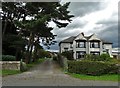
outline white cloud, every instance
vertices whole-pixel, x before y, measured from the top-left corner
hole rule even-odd
[[[86,8],[87,4],[81,5],[83,6],[82,9],[84,13],[85,14],[80,15],[81,13],[81,11],[77,11],[75,12],[75,16],[78,16],[71,19],[73,19],[73,20],[71,24],[70,24],[65,28],[60,28],[62,29],[55,28],[55,30],[51,31],[56,34],[57,34],[56,40],[60,41],[71,36],[75,36],[81,32],[85,32],[85,34],[90,35],[88,34],[97,33],[100,37],[100,33],[102,33],[102,31],[106,31],[104,34],[104,35],[108,35],[106,34],[105,33],[109,33],[110,35],[108,36],[107,37],[108,41],[109,36],[112,35],[114,35],[113,38],[115,37],[116,39],[117,35],[112,34],[110,34],[114,32],[106,32],[108,31],[115,31],[117,32],[118,30],[116,26],[118,25],[117,20],[118,22],[118,1],[120,0],[103,0],[105,1],[101,0],[103,1],[99,3],[101,4],[98,4],[97,5],[93,4],[89,3],[88,5],[94,5],[93,6],[94,7],[88,6],[88,9],[87,6]],[[75,3],[73,7],[73,8],[70,9],[71,12],[74,13],[75,7]],[[79,7],[78,3],[77,2],[77,6],[76,10],[82,10]],[[98,8],[99,7],[101,9],[97,9],[89,11],[89,10],[94,8]],[[115,45],[116,43],[115,41],[111,41],[114,42]],[[97,6],[98,5],[100,6],[97,7]],[[54,48],[53,46],[52,50]],[[85,1],[84,3],[86,3]]]

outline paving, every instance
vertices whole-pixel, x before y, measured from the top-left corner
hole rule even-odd
[[[86,80],[81,80],[77,78],[74,78],[68,75],[63,73],[61,70],[61,69],[57,63],[58,62],[56,62],[51,59],[47,59],[46,61],[41,64],[39,64],[32,68],[28,71],[20,74],[7,76],[2,78],[2,86],[118,86],[118,82],[106,81],[102,81]]]

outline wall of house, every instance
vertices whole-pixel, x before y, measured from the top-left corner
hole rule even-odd
[[[109,49],[109,53],[112,58],[112,44],[103,44],[103,46],[104,50]]]
[[[68,50],[73,50],[73,56],[75,60],[76,58],[76,52],[79,51],[86,51],[87,54],[90,54],[91,51],[96,52],[100,52],[100,54],[102,54],[104,49],[103,48],[104,46],[105,49],[109,49],[109,53],[111,57],[112,55],[112,44],[105,44],[103,45],[103,42],[98,38],[97,37],[95,34],[93,35],[92,36],[89,40],[96,40],[100,41],[100,48],[90,48],[90,42],[88,41],[87,40],[82,34],[80,34],[74,39],[73,43],[73,47],[71,49],[71,44],[69,43],[61,43],[60,46],[60,51],[61,53],[65,51],[64,48],[68,48]],[[80,40],[78,39],[86,40],[86,48],[76,48],[76,40]]]
[[[60,53],[64,52],[66,50],[63,48],[68,48],[68,51],[74,49],[72,48],[70,43],[61,43],[60,46]]]
[[[76,58],[76,41],[73,41],[73,56],[75,60]]]

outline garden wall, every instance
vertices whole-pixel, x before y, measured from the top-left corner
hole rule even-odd
[[[7,70],[5,69],[12,70],[20,70],[20,61],[0,61],[0,65],[2,65],[2,69]]]

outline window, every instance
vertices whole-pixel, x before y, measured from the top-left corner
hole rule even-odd
[[[70,48],[73,48],[73,44],[71,42],[70,44]]]
[[[91,42],[90,45],[91,48],[99,48],[100,46],[100,42]]]
[[[68,48],[64,48],[64,51],[68,51]]]
[[[76,57],[77,59],[84,58],[84,55],[87,53],[83,51],[77,51],[76,53]]]
[[[91,52],[91,54],[96,55],[100,55],[100,52]]]
[[[79,48],[85,48],[85,42],[79,42],[81,41],[77,42],[76,43],[76,47]]]

